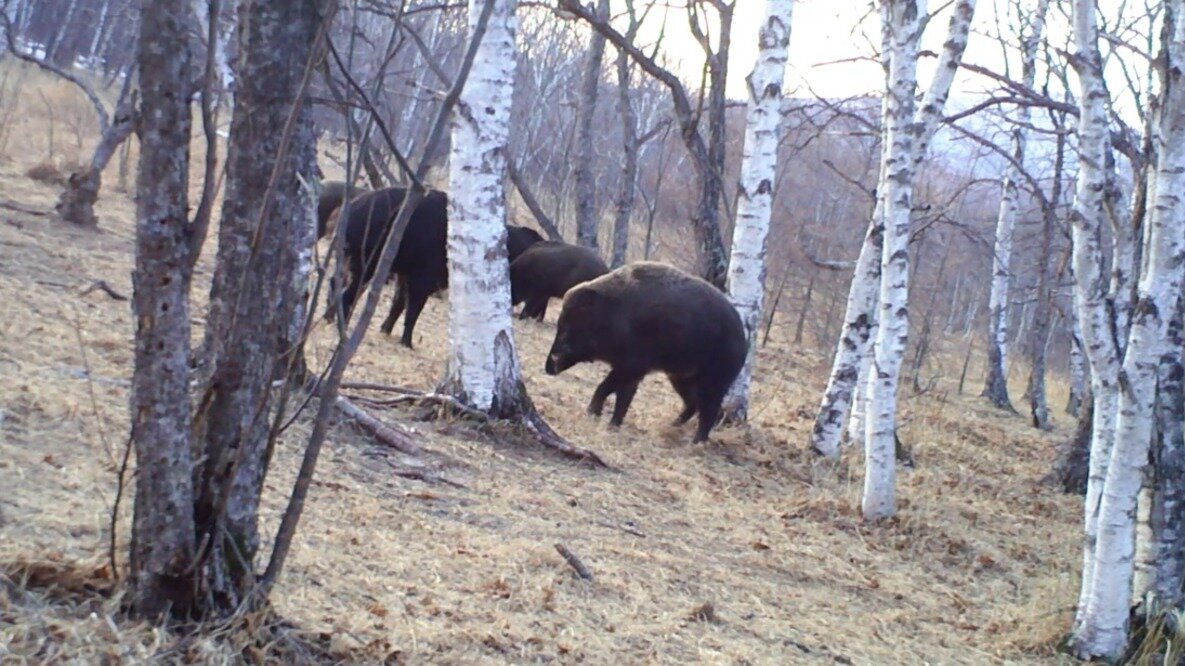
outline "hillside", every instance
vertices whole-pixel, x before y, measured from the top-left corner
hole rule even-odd
[[[1054,644],[1069,625],[1079,563],[1080,501],[1039,484],[1069,423],[1049,435],[1034,431],[1019,417],[996,413],[972,395],[954,395],[957,371],[923,396],[905,395],[902,439],[911,447],[916,466],[899,470],[900,516],[885,525],[865,526],[858,515],[863,461],[851,451],[836,465],[808,454],[805,441],[830,360],[821,352],[791,347],[788,332],[777,327],[758,359],[752,428],[721,428],[707,446],[690,444],[691,432],[665,426],[678,410],[676,396],[657,377],[645,381],[623,428],[615,433],[583,413],[602,368],[583,365],[555,378],[541,372],[557,309],[554,303],[546,323],[516,322],[516,338],[530,393],[548,422],[573,442],[600,452],[618,471],[593,470],[521,441],[514,432],[460,421],[416,422],[414,408],[375,410],[377,417],[409,423],[433,454],[428,482],[392,475],[402,456],[343,423],[332,430],[287,570],[274,595],[280,616],[325,646],[320,658],[354,662],[396,657],[411,663],[1059,663]],[[114,188],[114,165],[98,208],[102,232],[77,230],[47,218],[0,208],[0,554],[0,660],[95,663],[103,654],[132,662],[163,650],[170,660],[218,663],[259,657],[213,639],[189,640],[121,619],[118,602],[90,589],[105,582],[110,509],[125,441],[133,327],[128,303],[81,291],[98,279],[130,296],[134,207],[130,195]],[[374,330],[348,372],[348,379],[429,389],[442,372],[446,342],[445,300],[429,299],[412,352]],[[0,161],[0,199],[34,209],[51,209],[57,189],[28,179],[26,172],[45,155],[39,116],[31,111],[16,123]],[[266,489],[264,534],[273,533],[311,424],[302,417],[283,436]],[[200,325],[214,250],[208,243],[194,294],[194,320]],[[578,555],[593,573],[592,582],[581,581],[553,548],[559,542]],[[320,328],[309,355],[315,367],[325,362],[333,332]],[[123,565],[131,500],[126,496],[117,540]]]

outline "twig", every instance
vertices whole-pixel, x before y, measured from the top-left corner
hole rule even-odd
[[[450,486],[459,489],[468,489],[465,485],[451,480],[442,476],[419,470],[392,466],[392,474],[397,477],[415,480],[430,484],[441,484]]]
[[[557,543],[554,546],[556,550],[575,571],[582,579],[591,581],[593,577],[591,573],[583,562],[563,544]]]
[[[109,543],[109,560],[114,582],[119,580],[116,556],[117,546],[117,531],[119,516],[119,508],[126,484],[126,474],[128,467],[134,439],[134,425],[125,446],[121,464],[117,474],[117,488],[111,511]]]
[[[79,294],[81,296],[85,296],[97,289],[102,291],[112,299],[118,301],[128,301],[127,297],[111,288],[104,280],[97,280]]]
[[[640,538],[646,538],[645,534],[635,529],[622,524],[618,524],[605,521],[595,521],[594,524],[604,527],[616,529]]]
[[[346,397],[338,396],[334,402],[337,409],[360,425],[381,442],[404,453],[411,455],[423,455],[423,448],[416,443],[410,435],[383,422],[367,413],[352,403]]]
[[[399,393],[405,395],[423,395],[423,391],[398,386],[364,382],[341,382],[338,389],[359,390],[366,390],[390,392]]]
[[[21,213],[34,216],[47,216],[51,215],[52,211],[27,207],[12,201],[0,200],[0,209],[10,210]]]
[[[88,354],[82,336],[82,326],[81,315],[76,306],[74,307],[75,321],[74,331],[86,376],[88,394],[100,441],[110,463],[114,466],[114,454],[106,436],[98,406]]]
[[[524,416],[523,425],[534,435],[536,440],[545,447],[553,449],[570,458],[593,463],[597,466],[610,470],[616,469],[592,450],[574,446],[552,429],[533,408],[528,415]]]

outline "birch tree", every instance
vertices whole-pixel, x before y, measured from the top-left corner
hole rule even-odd
[[[891,516],[895,511],[895,461],[896,393],[908,330],[908,246],[913,193],[913,155],[920,137],[914,121],[917,58],[922,30],[923,9],[916,0],[885,0],[881,6],[881,19],[888,31],[889,50],[881,56],[887,59],[888,69],[884,123],[884,154],[879,191],[883,191],[884,233],[879,294],[880,310],[874,349],[873,374],[868,386],[865,445],[865,473],[862,511],[865,519],[870,520]]]
[[[811,435],[811,446],[814,451],[829,458],[838,456],[843,427],[851,409],[852,401],[870,341],[877,331],[876,309],[881,278],[885,206],[883,186],[877,189],[877,200],[854,271],[845,309],[844,321],[838,342],[832,368]],[[910,156],[912,174],[921,163],[938,126],[967,42],[977,0],[959,0],[954,6],[942,52],[932,80],[916,119],[918,138],[912,142],[914,150]],[[886,54],[886,82],[891,59],[887,55],[891,51],[890,35],[885,23],[882,27],[882,53]],[[880,178],[884,186],[888,145],[883,140]],[[888,113],[887,95],[882,102],[882,116]]]
[[[449,307],[449,358],[444,390],[471,406],[499,417],[516,417],[523,411],[526,398],[514,346],[509,289],[509,273],[505,243],[505,205],[503,187],[515,66],[516,0],[469,0],[469,21],[474,26],[485,2],[494,3],[485,33],[481,39],[467,84],[462,91],[452,121],[448,245],[450,286]]]
[[[1136,302],[1131,310],[1130,331],[1119,374],[1113,441],[1098,510],[1097,537],[1092,567],[1084,570],[1083,591],[1072,644],[1074,653],[1081,658],[1119,659],[1126,649],[1134,567],[1136,507],[1153,432],[1155,396],[1161,359],[1185,275],[1185,203],[1180,197],[1185,180],[1185,0],[1176,0],[1166,4],[1160,64],[1161,94],[1154,134],[1158,156],[1155,203],[1150,208],[1144,252],[1144,266],[1138,282]],[[1096,35],[1093,5],[1080,0],[1074,4],[1075,35],[1080,59]],[[1082,89],[1082,123],[1086,123],[1091,85],[1102,85],[1098,70],[1080,61],[1077,66]],[[1095,101],[1105,101],[1105,95],[1093,94]],[[1098,450],[1092,445],[1092,468]],[[1106,130],[1105,118],[1098,124]]]
[[[1012,409],[1007,386],[1007,363],[1009,275],[1014,227],[1019,207],[1019,189],[1020,171],[1024,166],[1027,128],[1030,124],[1031,113],[1028,105],[1018,105],[1011,133],[1011,151],[1012,158],[1005,170],[1001,185],[1002,192],[997,220],[993,258],[993,271],[989,299],[988,370],[983,394],[995,406],[1002,409]],[[1022,84],[1027,88],[1033,88],[1036,76],[1036,57],[1049,4],[1048,0],[1039,0],[1022,40]]]
[[[727,283],[728,292],[742,319],[748,338],[748,354],[744,366],[725,399],[724,412],[727,419],[743,421],[747,419],[751,374],[756,351],[755,342],[765,289],[767,240],[772,212],[781,116],[782,88],[786,65],[794,0],[767,0],[764,18],[759,30],[759,52],[752,72],[747,81],[749,103],[734,231]]]
[[[1107,115],[1108,97],[1103,82],[1094,3],[1089,0],[1074,0],[1073,11],[1075,53],[1071,61],[1077,75],[1079,89],[1078,152],[1078,173],[1076,195],[1071,217],[1071,229],[1073,248],[1074,300],[1085,353],[1090,365],[1090,377],[1093,400],[1088,478],[1084,514],[1083,576],[1075,627],[1077,633],[1093,591],[1098,510],[1114,437],[1119,373],[1119,351],[1109,314],[1107,276],[1103,273],[1102,228],[1106,221],[1105,196],[1107,181],[1106,167]]]

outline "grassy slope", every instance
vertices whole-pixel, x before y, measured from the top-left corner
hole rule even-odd
[[[1038,434],[1017,418],[993,413],[974,398],[949,395],[950,380],[923,398],[905,397],[903,439],[913,446],[917,467],[900,473],[901,515],[889,524],[867,527],[858,518],[861,461],[856,454],[833,466],[803,452],[811,418],[828,365],[823,355],[789,348],[786,331],[777,331],[759,357],[753,430],[723,429],[711,445],[690,445],[690,429],[674,433],[664,425],[678,411],[674,394],[658,379],[646,380],[623,429],[611,432],[582,413],[601,368],[581,367],[554,379],[540,372],[554,327],[555,304],[546,324],[518,323],[516,334],[531,394],[557,430],[608,457],[622,472],[592,471],[518,443],[511,433],[481,431],[461,422],[413,424],[430,448],[449,456],[440,473],[464,486],[430,485],[390,475],[398,456],[345,426],[332,431],[286,575],[274,596],[282,615],[307,630],[327,633],[338,655],[372,655],[397,650],[414,662],[495,663],[535,661],[765,663],[809,662],[900,663],[1054,663],[1053,643],[1067,624],[1077,576],[1079,502],[1035,483],[1049,467],[1056,437]],[[109,621],[119,600],[68,601],[27,584],[28,563],[74,563],[87,572],[105,561],[115,464],[126,438],[132,326],[128,304],[78,292],[98,278],[129,295],[134,206],[128,195],[107,187],[99,207],[103,233],[80,232],[46,219],[0,211],[0,563],[0,661],[6,654],[88,660],[114,650],[129,659],[178,642],[143,625]],[[445,301],[432,298],[417,330],[418,348],[410,353],[376,332],[365,342],[348,378],[428,388],[442,370],[445,346]],[[49,209],[57,192],[23,176],[44,155],[45,119],[29,106],[0,158],[0,198]],[[267,486],[265,532],[271,534],[309,427],[302,420],[284,436]],[[587,563],[596,581],[578,581],[552,547],[563,542]],[[195,292],[195,320],[203,314],[211,244]],[[318,330],[312,356],[327,358],[330,331]],[[203,659],[232,659],[233,655],[206,644]],[[410,411],[386,411],[383,418],[411,419]],[[712,620],[696,611],[710,602]],[[88,363],[95,381],[81,378]]]

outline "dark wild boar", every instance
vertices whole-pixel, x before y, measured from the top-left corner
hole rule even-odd
[[[562,298],[574,286],[608,273],[608,267],[598,254],[590,248],[552,241],[544,241],[535,244],[517,257],[510,265],[511,294],[513,306],[526,301],[520,313],[520,319],[532,318],[543,321],[550,298]]]
[[[698,427],[693,441],[705,441],[720,415],[722,401],[743,365],[746,354],[746,340],[741,319],[725,295],[705,281],[661,263],[641,262],[624,266],[601,277],[572,288],[564,298],[555,338],[544,369],[552,376],[580,362],[601,361],[610,365],[610,371],[594,392],[587,411],[598,417],[609,394],[616,394],[611,426],[620,426],[643,376],[655,371],[665,373],[685,405],[674,424],[681,425],[698,413]]]
[[[410,348],[415,325],[428,297],[448,287],[447,248],[447,194],[437,190],[429,190],[411,215],[392,265],[391,274],[397,284],[390,311],[382,326],[382,332],[389,334],[405,307],[407,311],[401,343]],[[340,306],[348,318],[361,289],[374,275],[378,257],[406,194],[406,188],[387,188],[356,197],[342,212],[344,240],[343,251],[348,279],[340,298]],[[512,259],[542,237],[536,231],[522,227],[508,227],[507,246]],[[332,303],[324,318],[331,320],[336,316],[337,304]]]

